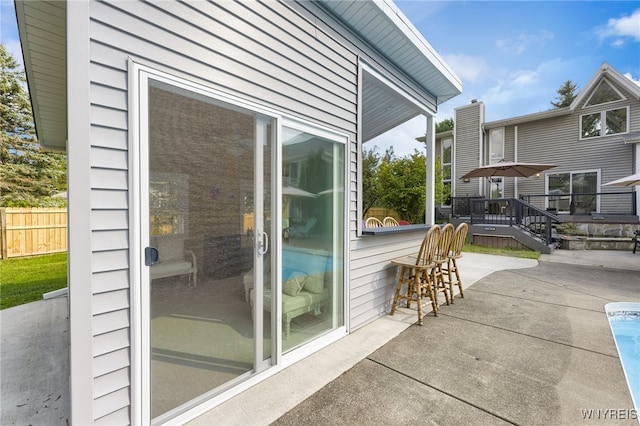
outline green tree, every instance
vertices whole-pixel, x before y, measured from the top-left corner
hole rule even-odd
[[[555,108],[561,108],[565,107],[570,106],[573,101],[576,97],[576,91],[578,87],[576,83],[575,83],[570,80],[568,80],[560,86],[557,90],[556,102],[550,101],[551,105]]]
[[[33,120],[28,92],[24,89],[25,79],[24,71],[1,43],[0,46],[0,97],[2,101],[0,108],[0,206],[29,207],[66,206],[66,200],[50,197],[56,193],[66,191],[66,155],[59,153],[49,152],[42,149],[35,138]]]
[[[402,218],[412,223],[424,223],[426,200],[426,156],[415,149],[413,154],[400,158],[391,157],[383,159],[379,167],[378,179],[382,192],[382,203],[384,207],[392,209],[398,212]]]
[[[436,123],[435,128],[435,133],[439,133],[452,130],[454,129],[454,122],[453,118],[448,118],[446,119],[445,119],[440,122]]]

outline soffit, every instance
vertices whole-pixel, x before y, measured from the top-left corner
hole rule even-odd
[[[36,130],[39,143],[45,148],[57,150],[65,150],[67,137],[66,50],[66,2],[50,2],[16,1],[15,6],[29,90],[31,98]]]
[[[462,87],[461,81],[391,0],[354,1],[350,0],[322,0],[322,4],[350,28],[365,40],[382,55],[427,92],[437,99],[437,105],[461,93]]]
[[[423,113],[423,111],[383,83],[365,73],[362,86],[362,119],[363,127],[362,134],[363,142],[366,142],[378,136]]]

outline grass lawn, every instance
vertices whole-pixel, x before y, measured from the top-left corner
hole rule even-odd
[[[540,253],[539,251],[529,250],[519,250],[508,248],[495,248],[479,246],[467,243],[463,247],[463,252],[479,253],[488,254],[508,256],[521,258],[532,259],[539,259]]]
[[[0,259],[0,310],[42,299],[44,293],[67,287],[67,253],[58,253],[58,254],[19,258],[5,259]]]

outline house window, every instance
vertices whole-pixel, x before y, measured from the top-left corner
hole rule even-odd
[[[585,114],[581,116],[581,139],[610,135],[619,134],[628,132],[628,106],[622,108],[612,109],[590,114]]]
[[[621,108],[612,108],[592,113],[581,115],[580,120],[580,133],[581,139],[626,133],[628,132],[629,126],[628,120],[629,115],[628,106]],[[626,99],[619,91],[606,80],[602,80],[591,96],[585,104],[586,107],[608,104]]]
[[[612,102],[618,101],[625,100],[624,96],[619,92],[605,80],[602,80],[585,105],[586,107],[599,105]]]
[[[440,154],[442,170],[442,182],[443,186],[442,191],[443,191],[442,204],[444,206],[451,206],[451,195],[452,185],[451,181],[452,171],[452,138],[442,139],[441,146],[441,152]]]
[[[593,171],[581,171],[561,173],[547,174],[547,194],[549,194],[547,208],[556,210],[560,213],[581,214],[590,214],[598,211],[598,201],[597,192],[599,177],[599,171],[591,170]]]
[[[491,129],[489,135],[489,164],[493,164],[504,160],[504,128],[500,128],[498,129]]]

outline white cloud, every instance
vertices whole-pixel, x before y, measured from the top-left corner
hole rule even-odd
[[[629,73],[622,74],[629,79],[634,83],[639,86],[640,86],[640,79],[637,80],[633,78],[632,74],[628,72]]]
[[[512,55],[522,55],[530,46],[540,47],[544,47],[546,41],[554,38],[554,34],[550,31],[546,30],[542,30],[537,34],[531,34],[525,33],[519,34],[515,39],[498,39],[495,43],[496,47],[505,53]]]
[[[489,74],[489,68],[486,63],[485,59],[481,57],[462,54],[442,55],[445,61],[462,80],[464,85],[465,81],[472,83],[476,83],[483,79],[487,75]]]
[[[379,151],[382,155],[388,148],[393,147],[395,154],[399,157],[407,156],[413,153],[415,149],[422,150],[425,145],[415,140],[417,137],[425,135],[426,131],[426,117],[419,116],[375,138],[363,145],[363,149],[371,149],[375,146],[379,147]]]
[[[640,9],[638,9],[629,16],[624,16],[618,19],[612,18],[608,20],[606,25],[597,29],[597,32],[600,38],[616,37],[620,38],[631,37],[637,41],[640,41]],[[617,41],[613,43],[619,42]]]

